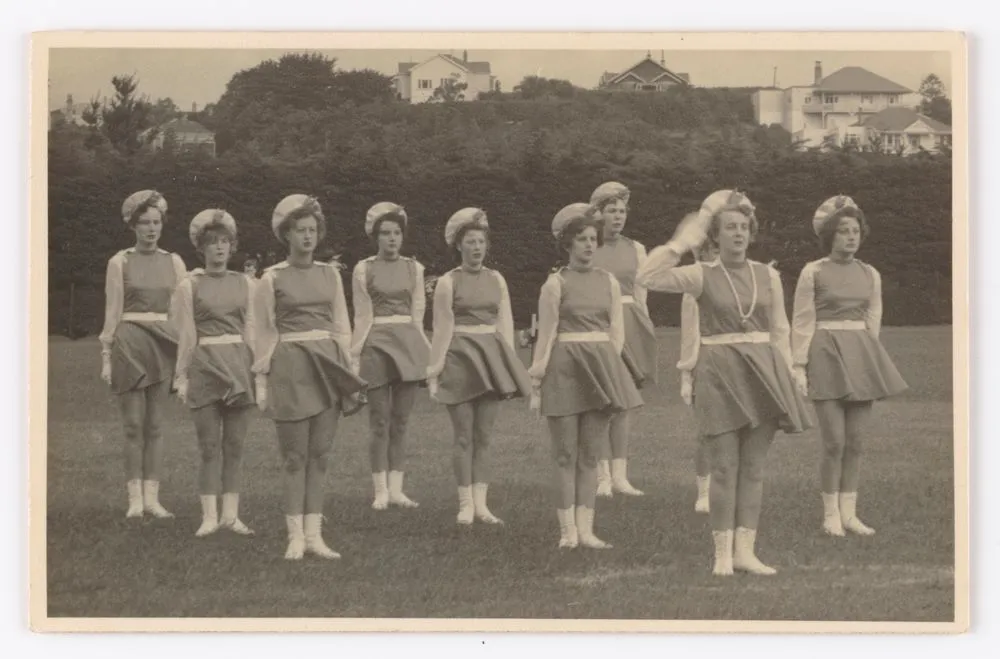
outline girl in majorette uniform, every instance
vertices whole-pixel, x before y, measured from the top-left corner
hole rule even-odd
[[[681,397],[688,406],[693,406],[693,372],[697,363],[700,343],[699,313],[697,299],[688,293],[682,295],[681,320],[680,357],[676,367],[681,371]],[[708,445],[699,436],[695,460],[697,492],[695,511],[699,513],[708,513],[710,509],[709,493],[711,476],[711,463]],[[702,262],[712,262],[718,259],[718,248],[710,241],[706,241],[696,252],[697,259]]]
[[[620,285],[615,275],[594,266],[594,256],[603,242],[602,226],[589,204],[577,203],[563,208],[553,217],[552,228],[559,250],[569,263],[549,275],[540,292],[538,340],[534,361],[528,372],[533,380],[532,406],[547,418],[558,472],[557,495],[557,512],[561,534],[559,547],[582,546],[603,549],[611,546],[596,536],[593,529],[597,482],[597,452],[599,445],[608,435],[611,416],[641,406],[642,400],[621,354],[625,337]]]
[[[254,279],[226,268],[237,243],[237,227],[234,218],[223,209],[208,209],[193,217],[189,230],[191,242],[202,257],[205,266],[194,270],[176,288],[171,306],[172,323],[179,333],[175,386],[179,397],[191,409],[201,456],[199,487],[203,518],[195,536],[205,537],[222,527],[244,536],[254,533],[238,517],[243,447],[254,402],[250,327]],[[219,494],[222,500],[221,521],[218,508]]]
[[[640,243],[621,234],[626,224],[630,192],[622,183],[606,182],[593,191],[590,202],[603,225],[603,244],[596,252],[593,266],[613,273],[621,286],[625,337],[622,356],[638,388],[657,381],[657,340],[646,302],[647,290],[635,282],[636,272],[647,256],[645,247]],[[632,486],[627,477],[630,412],[626,410],[614,415],[610,422],[610,441],[602,442],[601,458],[598,462],[598,496],[611,497],[613,491],[632,496],[640,496],[644,493]],[[609,468],[608,454],[611,459]]]
[[[822,435],[821,488],[824,511],[823,530],[832,536],[844,536],[846,530],[865,537],[876,532],[857,517],[856,510],[861,458],[862,430],[870,415],[873,401],[904,392],[908,388],[879,340],[882,312],[881,276],[874,267],[855,258],[855,254],[867,236],[869,228],[863,213],[849,196],[836,196],[825,201],[813,216],[813,227],[825,257],[807,264],[801,272],[795,292],[792,338],[794,369],[799,386],[814,402]]]
[[[122,220],[135,235],[136,244],[117,253],[108,262],[105,288],[106,296],[105,319],[100,339],[102,347],[102,366],[101,377],[118,397],[124,426],[128,501],[127,518],[142,517],[144,510],[157,518],[172,518],[173,514],[164,508],[159,501],[159,480],[162,467],[162,408],[170,389],[176,352],[176,333],[167,320],[173,289],[186,277],[186,267],[179,256],[160,249],[158,245],[167,211],[167,201],[155,190],[143,190],[128,197],[122,205]]]
[[[267,269],[255,287],[253,326],[257,403],[274,421],[284,465],[284,508],[289,540],[285,559],[300,560],[306,551],[324,558],[335,559],[341,556],[326,545],[322,536],[323,505],[328,458],[341,414],[353,414],[360,409],[365,382],[351,371],[351,327],[339,268],[313,259],[315,249],[326,233],[326,220],[316,198],[294,193],[281,201],[272,214],[272,228],[276,237],[288,250],[288,259]]]
[[[461,265],[438,278],[434,293],[433,334],[430,363],[427,373],[432,398],[446,405],[454,428],[453,467],[458,486],[459,509],[457,523],[468,526],[476,519],[488,524],[502,524],[487,506],[487,493],[490,476],[489,451],[493,427],[501,399],[530,396],[531,384],[526,371],[515,350],[512,312],[506,281],[500,273],[483,265],[489,245],[487,216],[480,208],[465,208],[452,215],[444,230],[446,244],[460,255]]]
[[[775,574],[775,570],[759,561],[754,550],[761,508],[764,469],[770,444],[779,427],[787,433],[799,432],[811,426],[807,405],[795,386],[791,370],[789,330],[780,277],[773,267],[746,259],[746,251],[758,229],[754,207],[746,196],[736,191],[720,190],[707,197],[698,214],[685,218],[668,244],[652,250],[636,279],[651,290],[692,295],[698,302],[701,343],[694,375],[694,406],[700,433],[712,451],[712,470],[710,488],[710,514],[715,550],[714,575],[731,575],[735,569],[761,575]],[[719,247],[720,259],[677,268],[683,254],[700,246],[707,237]]]
[[[371,435],[370,461],[374,490],[373,509],[384,510],[391,504],[405,508],[414,508],[418,505],[403,493],[406,429],[420,383],[426,379],[429,345],[423,327],[426,300],[424,286],[424,267],[414,259],[400,254],[407,227],[408,218],[403,208],[391,202],[379,202],[366,212],[365,231],[377,247],[377,254],[358,263],[352,277],[354,316],[354,331],[351,354],[355,372],[368,383],[369,422]]]

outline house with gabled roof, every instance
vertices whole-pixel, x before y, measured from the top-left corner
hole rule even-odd
[[[666,67],[664,54],[661,50],[661,58],[658,62],[652,58],[651,52],[647,51],[646,57],[621,73],[604,72],[599,81],[597,88],[616,91],[662,91],[678,85],[686,86],[690,85],[690,76],[686,73],[676,73]]]
[[[817,61],[814,68],[814,84],[794,86],[783,89],[761,89],[754,93],[753,100],[757,122],[763,125],[779,124],[787,130],[804,146],[819,146],[832,140],[839,143],[857,132],[847,129],[863,124],[866,118],[892,108],[914,108],[920,105],[920,96],[906,87],[866,69],[856,66],[844,67],[827,76],[823,76],[822,63]]]
[[[151,145],[154,150],[162,150],[166,145],[181,152],[190,152],[199,151],[214,157],[216,153],[215,133],[201,124],[182,115],[156,127],[143,132],[142,137],[155,133],[151,141]]]
[[[942,148],[951,146],[952,130],[950,126],[909,108],[897,107],[884,110],[858,123],[855,127],[863,129],[860,133],[860,143],[870,145],[878,145],[879,150],[889,153],[897,153],[903,155],[911,155],[922,151],[935,152]]]
[[[467,86],[460,100],[469,101],[477,99],[480,93],[493,91],[495,86],[495,76],[492,75],[490,63],[485,61],[470,61],[466,50],[461,58],[448,54],[437,54],[419,63],[407,62],[400,62],[394,80],[396,91],[401,99],[413,103],[426,102],[432,98],[436,89],[447,85],[451,82],[463,83]]]

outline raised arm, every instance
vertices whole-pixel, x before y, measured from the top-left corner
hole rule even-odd
[[[683,252],[672,242],[656,248],[652,251],[637,272],[636,284],[650,290],[669,293],[685,293],[697,298],[701,296],[703,285],[703,266],[700,264],[678,267]]]
[[[817,268],[816,263],[808,263],[801,272],[796,287],[793,306],[793,319],[791,331],[791,351],[794,366],[807,366],[810,347],[816,328],[815,285],[815,276]]]

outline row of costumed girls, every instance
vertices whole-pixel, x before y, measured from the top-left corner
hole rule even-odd
[[[850,198],[839,195],[821,204],[812,221],[824,255],[800,274],[791,325],[786,313],[780,277],[774,268],[745,257],[759,227],[754,208],[747,196],[731,189],[715,192],[679,224],[672,240],[650,252],[624,235],[630,190],[613,181],[596,188],[589,203],[573,203],[557,212],[550,226],[563,265],[553,270],[540,290],[537,339],[532,362],[527,368],[517,355],[508,287],[502,274],[483,265],[490,247],[488,217],[480,208],[463,208],[446,221],[443,237],[461,264],[438,278],[434,291],[432,341],[424,335],[425,295],[423,265],[401,254],[409,220],[402,206],[384,201],[369,209],[364,225],[377,253],[357,264],[350,279],[354,309],[351,323],[339,266],[313,260],[329,227],[318,200],[303,194],[288,195],[272,212],[272,230],[289,255],[256,280],[226,267],[237,246],[237,222],[225,209],[205,209],[191,220],[189,235],[204,265],[189,272],[179,257],[158,247],[168,203],[153,189],[134,193],[122,205],[122,220],[135,233],[136,244],[112,256],[107,268],[105,325],[102,334],[102,377],[119,400],[124,429],[129,517],[173,518],[160,501],[163,405],[173,389],[191,412],[200,450],[201,537],[224,530],[246,536],[254,533],[239,517],[243,444],[255,405],[273,421],[282,460],[282,505],[288,533],[286,559],[341,556],[323,540],[323,512],[329,453],[341,419],[367,408],[370,434],[369,449],[374,509],[419,507],[404,491],[408,420],[421,384],[447,409],[454,433],[452,457],[458,496],[457,524],[503,524],[487,505],[492,430],[503,401],[520,398],[547,420],[556,475],[553,485],[561,548],[610,548],[594,531],[595,501],[600,496],[643,496],[627,477],[631,419],[644,402],[640,391],[657,380],[657,344],[645,299],[648,290],[682,294],[681,395],[693,409],[698,424],[697,509],[710,515],[714,553],[713,574],[774,574],[774,569],[757,559],[755,548],[767,452],[777,430],[797,434],[819,422],[824,447],[821,466],[822,528],[833,536],[874,534],[856,515],[862,432],[873,401],[905,391],[906,385],[880,343],[881,283],[878,271],[854,257],[869,229],[863,214]],[[694,265],[679,265],[689,251],[697,256]]]

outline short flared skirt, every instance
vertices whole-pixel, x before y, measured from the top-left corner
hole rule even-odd
[[[425,380],[429,357],[430,346],[425,337],[418,327],[412,324],[373,325],[360,355],[360,377],[368,383],[370,389],[398,382],[421,382]]]
[[[736,431],[748,426],[752,428],[777,418],[779,428],[787,433],[799,433],[815,425],[809,404],[794,386],[790,369],[785,360],[771,344],[739,344],[735,345],[700,345],[697,365],[694,372],[694,408],[699,433],[703,438]]]
[[[623,305],[623,313],[625,338],[622,357],[637,387],[641,388],[648,383],[656,384],[657,380],[657,341],[653,324],[649,317],[643,312],[639,306],[634,303]]]
[[[165,321],[145,323],[125,322],[118,324],[111,349],[111,389],[116,394],[140,390],[159,383],[172,381],[176,358],[177,340]]]
[[[218,403],[231,408],[248,406],[256,403],[252,371],[252,352],[246,344],[226,344],[199,345],[195,350],[188,371],[188,384],[187,403],[190,408],[195,409]]]
[[[297,421],[307,419],[332,408],[339,408],[346,416],[357,412],[363,404],[356,395],[367,390],[367,383],[352,372],[346,352],[333,338],[312,341],[290,342],[279,342],[274,351],[267,380],[268,399],[266,412],[274,421]]]
[[[809,395],[812,400],[841,400],[851,402],[863,402],[881,400],[904,392],[909,388],[880,342],[867,331],[855,330],[817,330],[810,345],[808,369]]]
[[[489,334],[454,334],[447,353],[443,369],[438,378],[437,400],[450,406],[475,400],[484,395],[492,395],[501,399],[521,398],[531,396],[531,382],[525,365],[499,333]]]
[[[610,342],[560,342],[556,340],[541,385],[541,415],[546,416],[565,416],[597,411],[615,413],[643,406],[643,400],[623,359],[614,349]]]

